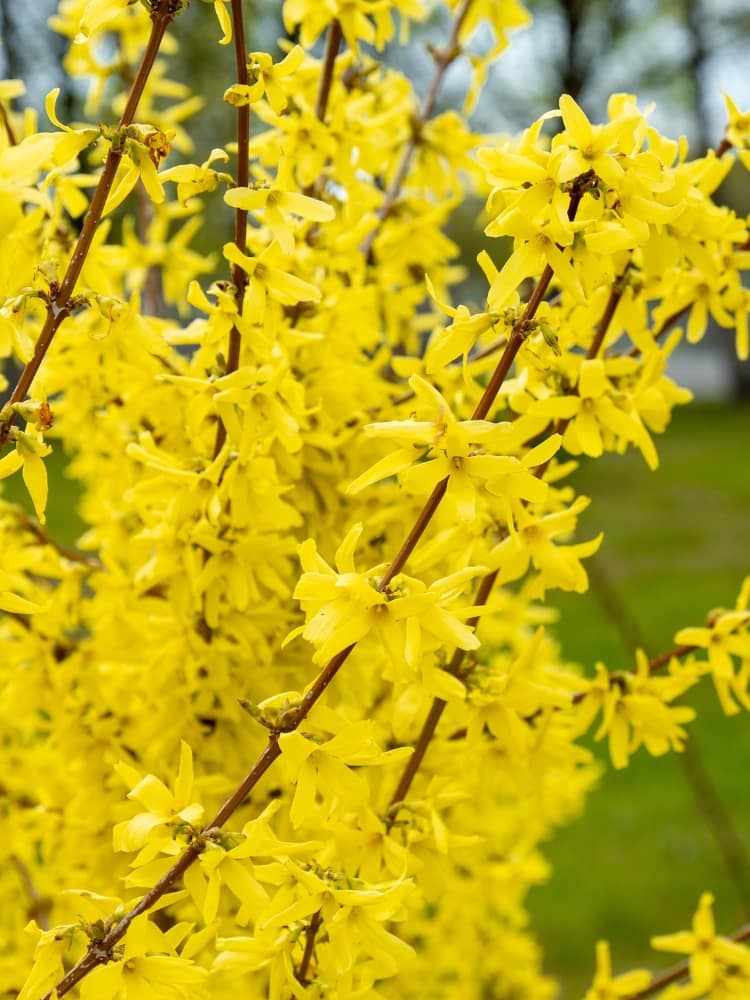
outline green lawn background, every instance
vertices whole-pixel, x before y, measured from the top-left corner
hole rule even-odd
[[[649,949],[649,936],[687,927],[702,890],[714,892],[717,926],[726,933],[750,919],[725,866],[675,754],[653,759],[640,749],[627,769],[618,773],[610,766],[603,744],[595,747],[606,767],[599,787],[592,793],[585,816],[560,833],[546,849],[554,871],[549,883],[531,891],[530,906],[536,931],[545,951],[547,971],[561,980],[563,1000],[579,1000],[592,976],[594,942],[602,937],[611,940],[615,969],[669,967],[678,957]],[[696,405],[678,410],[665,435],[657,439],[661,467],[652,474],[637,452],[583,462],[577,474],[577,489],[594,499],[581,521],[583,538],[605,530],[605,539],[596,560],[600,573],[639,627],[651,656],[672,648],[675,631],[688,624],[702,625],[709,609],[733,605],[744,576],[750,573],[750,407]],[[729,812],[746,850],[750,851],[750,719],[746,713],[729,719],[723,717],[709,679],[685,699],[698,710],[698,718],[690,725],[704,765]],[[592,668],[597,659],[615,668],[628,663],[620,633],[592,589],[587,595],[549,595],[562,612],[558,628],[566,657]]]

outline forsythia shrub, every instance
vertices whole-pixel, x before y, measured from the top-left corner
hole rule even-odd
[[[217,42],[235,47],[237,72],[224,97],[237,114],[236,143],[194,153],[184,122],[201,101],[165,75],[177,46],[167,31],[183,0],[62,0],[52,26],[70,39],[66,70],[88,81],[87,124],[65,123],[48,95],[49,130],[10,106],[23,84],[1,83],[0,353],[23,367],[0,417],[0,477],[22,474],[38,519],[3,500],[1,695],[0,992],[32,1000],[79,991],[84,1000],[180,998],[554,997],[523,909],[527,889],[547,873],[540,843],[579,812],[597,773],[581,736],[606,738],[618,769],[643,745],[651,755],[681,749],[693,711],[677,698],[709,677],[727,714],[750,708],[750,577],[735,606],[677,634],[674,650],[585,676],[563,662],[544,600],[548,590],[586,591],[586,561],[603,540],[586,532],[587,497],[575,494],[576,458],[637,448],[651,469],[659,463],[654,438],[689,395],[664,373],[678,339],[701,340],[710,314],[748,357],[748,224],[711,198],[737,157],[750,167],[750,120],[728,100],[729,125],[719,149],[690,158],[685,141],[660,136],[633,95],[613,95],[605,124],[592,124],[570,95],[514,139],[475,135],[466,120],[490,64],[529,17],[517,0],[448,0],[454,19],[425,100],[376,54],[428,8],[421,0],[285,0],[283,23],[300,44],[283,43],[280,56],[248,50],[241,0],[216,0]],[[590,999],[750,996],[750,950],[716,934],[706,893],[690,930],[653,940],[686,960],[666,977],[639,970],[612,978],[608,946],[601,941]],[[511,238],[511,255],[480,253],[485,305],[450,304],[461,271],[445,223],[469,190],[487,198],[486,235]],[[88,529],[72,551],[45,533],[46,457],[54,446],[70,454]],[[468,55],[473,74],[466,110],[434,114],[435,97],[447,68]],[[226,202],[227,241],[212,259],[192,249],[208,194]],[[493,42],[482,54],[471,48],[478,27]]]

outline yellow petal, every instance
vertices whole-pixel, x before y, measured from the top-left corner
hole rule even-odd
[[[305,219],[318,222],[326,222],[335,219],[335,210],[331,205],[323,201],[294,192],[284,192],[279,195],[278,202],[282,209],[293,213]]]
[[[20,596],[8,591],[0,592],[0,610],[6,611],[15,614],[31,614],[41,610],[40,605],[34,603]]]
[[[45,514],[48,492],[48,485],[46,468],[41,457],[23,448],[22,454],[23,462],[23,469],[22,473],[25,484],[33,503],[36,515],[42,525],[46,520]]]
[[[582,364],[578,384],[579,394],[583,397],[598,397],[604,394],[606,387],[606,378],[603,361],[600,359],[585,360]]]

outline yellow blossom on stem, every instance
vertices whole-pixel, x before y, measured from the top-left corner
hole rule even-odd
[[[188,744],[182,741],[179,769],[172,791],[151,773],[142,778],[137,770],[122,761],[115,765],[115,770],[131,788],[128,797],[145,807],[144,811],[116,825],[113,832],[114,851],[141,851],[137,859],[137,864],[142,864],[156,856],[164,847],[170,847],[173,842],[173,830],[181,823],[191,825],[199,823],[203,816],[203,807],[192,799],[193,773],[192,752]]]
[[[319,302],[323,295],[318,287],[277,266],[277,245],[272,244],[255,257],[242,253],[234,243],[226,243],[223,248],[223,253],[226,259],[242,268],[251,277],[247,298],[247,305],[250,315],[255,322],[261,322],[265,311],[267,296],[283,304],[292,305],[298,302]]]
[[[602,359],[587,359],[581,363],[576,394],[567,393],[538,400],[531,405],[528,411],[531,415],[547,417],[567,421],[562,440],[563,446],[573,454],[583,453],[595,457],[602,456],[604,449],[604,439],[602,431],[608,431],[617,438],[634,442],[641,450],[650,468],[658,467],[658,458],[650,438],[643,424],[616,404],[616,392],[606,373],[605,364]]]
[[[650,944],[656,949],[689,955],[689,967],[693,996],[701,995],[710,990],[723,967],[734,966],[747,970],[750,966],[750,955],[745,947],[725,937],[717,935],[712,911],[713,897],[712,893],[703,893],[692,923],[692,930],[653,937]]]
[[[324,663],[337,653],[374,631],[379,635],[390,655],[397,662],[416,663],[421,653],[423,632],[437,641],[467,649],[476,649],[479,643],[472,630],[447,608],[468,581],[482,572],[484,567],[468,567],[428,585],[399,573],[384,592],[378,588],[388,564],[380,564],[363,573],[356,570],[353,554],[364,526],[359,522],[350,529],[335,554],[335,570],[318,554],[313,540],[309,539],[299,546],[300,559],[304,572],[294,592],[306,613],[306,624],[296,629],[285,639],[285,643],[300,635],[317,647],[313,662]],[[470,617],[472,608],[462,608],[461,615]]]
[[[749,577],[745,582],[738,601],[736,610],[715,612],[711,617],[710,624],[704,627],[688,627],[680,630],[675,637],[675,642],[704,649],[708,658],[708,667],[724,712],[728,715],[737,714],[740,710],[734,699],[738,700],[746,709],[750,710],[750,695],[747,688],[750,683],[750,610],[748,606]],[[743,666],[739,672],[735,672],[734,657],[740,658]]]
[[[531,563],[539,574],[529,592],[529,597],[542,597],[548,588],[559,588],[567,591],[584,592],[588,587],[588,577],[580,560],[594,554],[599,548],[604,537],[603,533],[588,541],[569,545],[558,544],[553,539],[568,536],[574,531],[578,516],[591,502],[587,497],[578,497],[569,508],[536,517],[524,504],[513,504],[513,517],[508,519],[509,535],[496,545],[488,558],[488,563],[498,570],[498,582],[502,583],[518,579],[526,574]]]
[[[240,208],[255,214],[260,213],[264,222],[271,230],[285,254],[293,254],[295,246],[294,231],[291,221],[286,216],[293,214],[307,220],[318,222],[329,222],[335,218],[335,212],[332,206],[319,200],[297,192],[280,190],[273,188],[233,188],[224,195],[225,202],[235,208]]]
[[[188,959],[180,957],[174,952],[176,947],[190,930],[189,925],[176,924],[164,933],[143,914],[132,921],[127,933],[121,958],[95,969],[83,983],[81,989],[81,1000],[100,1000],[105,996],[122,996],[127,1000],[137,1000],[142,997],[167,994],[176,998],[200,998],[206,996],[203,988],[207,975],[207,971]]]
[[[448,477],[448,497],[452,499],[462,520],[471,520],[476,514],[478,493],[483,485],[506,502],[511,498],[540,502],[547,496],[547,484],[532,474],[533,469],[546,463],[560,447],[560,437],[554,434],[519,459],[511,455],[497,455],[490,452],[515,444],[511,425],[484,420],[457,420],[445,398],[420,375],[412,375],[409,383],[419,403],[434,415],[432,420],[397,420],[365,425],[367,436],[389,438],[403,443],[401,448],[382,459],[348,485],[347,492],[355,493],[380,480],[396,475],[407,490],[419,494],[426,494],[443,478]]]
[[[253,82],[247,85],[235,84],[224,93],[224,100],[235,107],[257,102],[265,96],[276,114],[282,114],[288,102],[285,86],[289,88],[292,81],[286,79],[292,77],[299,68],[305,57],[304,50],[296,44],[280,62],[274,64],[269,54],[262,52],[250,52],[247,67],[248,73]]]
[[[229,156],[224,150],[216,148],[212,150],[207,159],[199,166],[195,164],[181,164],[160,172],[159,178],[161,182],[170,181],[176,183],[178,200],[184,204],[194,196],[215,190],[220,181],[231,182],[231,176],[226,173],[211,169],[211,164],[219,160],[226,162]]]
[[[584,1000],[616,1000],[628,997],[639,992],[647,987],[651,981],[651,974],[645,970],[634,970],[616,977],[612,976],[611,960],[609,946],[606,941],[599,941],[596,946],[597,968],[591,988],[587,991]]]

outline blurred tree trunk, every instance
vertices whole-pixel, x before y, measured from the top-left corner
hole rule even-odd
[[[706,13],[702,0],[682,0],[683,18],[691,39],[691,53],[686,68],[696,122],[697,148],[709,148],[711,132],[715,130],[714,123],[708,120],[706,105],[704,98],[704,67],[709,54],[706,43]],[[733,348],[733,338],[728,331],[722,331],[719,348],[730,355],[733,377],[733,393],[737,399],[750,399],[750,363],[739,361]]]
[[[27,95],[20,103],[43,110],[45,94],[55,87],[60,87],[65,97],[66,79],[62,66],[62,60],[66,47],[66,40],[49,29],[46,22],[57,6],[57,0],[0,0],[0,76],[21,79],[27,84]]]

